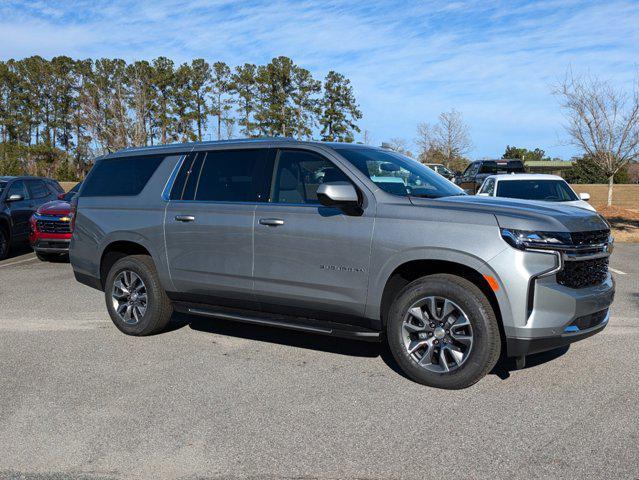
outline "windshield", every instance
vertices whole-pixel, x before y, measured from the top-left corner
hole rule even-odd
[[[336,151],[374,182],[379,188],[394,195],[433,198],[456,195],[464,195],[463,190],[436,173],[428,167],[410,158],[397,153],[371,148],[333,147]]]
[[[63,195],[62,199],[67,202],[71,200],[73,197],[78,191],[80,186],[81,186],[81,182],[76,184],[73,188]]]
[[[498,182],[497,196],[530,200],[538,200],[560,202],[579,200],[576,195],[564,180],[503,180]]]

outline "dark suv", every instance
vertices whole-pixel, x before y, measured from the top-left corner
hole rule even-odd
[[[525,168],[523,162],[519,160],[497,159],[499,160],[481,160],[473,162],[469,165],[462,174],[455,178],[455,183],[457,184],[468,193],[474,195],[479,189],[486,178],[491,175],[510,173],[525,173]]]
[[[29,226],[30,218],[40,205],[56,199],[64,191],[57,181],[46,178],[24,176],[18,177],[0,176],[0,260],[7,257],[10,246],[20,243],[28,244]]]
[[[362,145],[258,139],[254,140],[171,145],[124,150],[98,160],[72,202],[74,221],[69,257],[77,280],[105,292],[106,307],[116,327],[128,335],[148,335],[163,330],[175,310],[215,319],[282,327],[303,332],[387,342],[401,369],[418,382],[445,388],[463,388],[475,383],[493,368],[502,351],[522,362],[525,355],[565,345],[597,333],[606,326],[615,286],[608,269],[608,257],[613,246],[608,224],[595,212],[561,205],[537,205],[521,200],[466,195],[460,188],[422,164],[398,153]]]

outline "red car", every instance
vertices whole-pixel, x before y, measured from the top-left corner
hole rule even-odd
[[[71,237],[71,220],[70,216],[71,208],[69,203],[71,199],[77,192],[81,184],[79,183],[68,192],[59,195],[57,200],[46,203],[40,206],[30,218],[29,241],[38,258],[43,261],[48,261],[68,255],[69,244]]]

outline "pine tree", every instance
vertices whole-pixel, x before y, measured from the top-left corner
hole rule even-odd
[[[207,97],[211,90],[212,73],[210,65],[204,59],[194,59],[191,64],[191,92],[193,96],[194,112],[193,116],[196,124],[197,141],[202,141],[203,137],[203,133],[206,129],[208,119],[209,111],[207,103]]]
[[[321,82],[314,79],[308,70],[296,66],[293,70],[293,83],[294,87],[292,95],[292,100],[294,111],[294,136],[299,139],[311,138],[314,129],[317,124],[317,119],[320,112],[320,104],[317,95],[321,90]]]
[[[227,64],[223,62],[214,62],[212,72],[211,92],[212,102],[211,112],[217,119],[217,140],[222,139],[222,126],[225,122],[225,119],[229,116],[232,109],[232,100],[229,95],[231,91],[231,71]]]
[[[254,137],[255,127],[253,116],[256,110],[256,105],[258,92],[257,91],[256,75],[257,67],[253,64],[245,63],[244,65],[236,67],[235,71],[231,77],[231,91],[238,96],[238,111],[240,114],[239,124],[241,127],[241,132],[247,137]]]
[[[326,77],[324,83],[324,91],[322,101],[322,115],[320,121],[322,139],[326,141],[350,142],[354,142],[354,132],[360,132],[359,128],[355,122],[362,118],[362,114],[358,107],[350,81],[340,74],[331,70]]]

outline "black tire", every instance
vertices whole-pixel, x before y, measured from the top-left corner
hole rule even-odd
[[[131,255],[118,260],[112,267],[107,276],[105,284],[105,299],[110,316],[113,322],[119,330],[128,335],[143,336],[155,334],[164,330],[170,320],[173,310],[172,304],[161,284],[152,259],[146,255]],[[120,274],[125,271],[135,273],[144,283],[147,299],[146,310],[137,323],[131,324],[122,319],[116,311],[113,301],[114,283]]]
[[[9,235],[5,228],[0,225],[0,260],[3,260],[7,258],[9,254],[10,246],[9,239]]]
[[[494,367],[500,356],[501,344],[500,332],[495,314],[488,299],[476,285],[465,279],[451,274],[437,274],[420,278],[412,282],[399,292],[389,310],[387,326],[387,340],[393,356],[405,374],[414,381],[429,386],[446,389],[460,389],[469,387],[479,381]],[[471,325],[473,341],[467,356],[460,366],[447,372],[432,371],[419,365],[413,356],[407,351],[403,324],[409,308],[421,300],[429,296],[442,297],[450,300],[459,306],[465,313]]]

